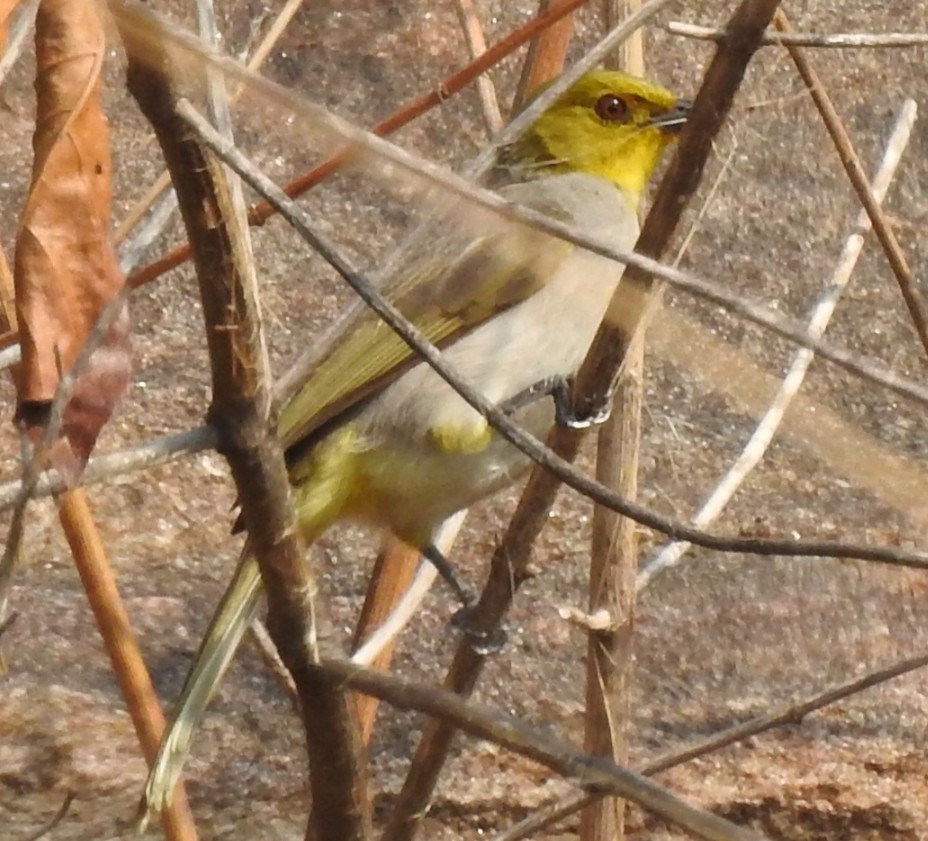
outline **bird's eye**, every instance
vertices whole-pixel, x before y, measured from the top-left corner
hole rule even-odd
[[[594,107],[595,112],[599,118],[607,122],[616,122],[623,121],[626,117],[628,113],[628,106],[625,100],[614,94],[605,94],[598,99]]]

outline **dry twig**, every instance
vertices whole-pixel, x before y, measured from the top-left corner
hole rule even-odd
[[[720,50],[709,69],[696,106],[694,124],[666,178],[651,213],[638,244],[659,253],[678,220],[686,197],[695,189],[713,135],[719,127],[753,49],[756,36],[766,26],[776,7],[776,2],[745,0],[732,18],[731,27],[741,33],[730,50]],[[547,473],[534,469],[507,531],[491,561],[490,576],[474,612],[473,629],[492,636],[509,607],[515,591],[526,578],[526,566],[532,544],[543,527],[559,485],[571,472],[568,467],[578,453],[581,436],[570,429],[554,428],[548,438],[549,448],[557,454],[558,471]],[[386,833],[387,841],[407,841],[411,839],[433,791],[453,738],[454,728],[443,722],[428,722]],[[616,346],[624,350],[627,345],[623,337],[602,328],[578,377],[573,403],[580,411],[604,405],[606,396],[611,398],[613,382],[622,357],[613,353]],[[466,696],[473,690],[485,659],[465,643],[459,646],[444,686]],[[626,38],[617,37],[618,27],[592,51],[598,61]],[[534,116],[532,109],[546,107],[545,92],[521,114]],[[492,425],[512,443],[516,440],[492,421]],[[619,292],[627,288],[629,271],[627,266]],[[558,81],[572,80],[576,66]],[[634,506],[623,500],[625,516]],[[637,284],[646,288],[649,282],[638,279]],[[554,461],[546,461],[545,468],[549,470]]]
[[[792,45],[786,45],[786,49],[808,89],[831,137],[845,171],[867,214],[896,279],[923,348],[928,355],[928,305],[909,266],[887,216],[883,212],[865,175],[862,165],[849,136],[822,82],[801,49]],[[777,29],[783,32],[791,32],[791,26],[785,13],[779,10],[774,21]]]
[[[638,566],[638,544],[637,523],[594,505],[587,607],[591,614],[604,614],[605,621],[587,631],[584,747],[587,752],[610,757],[619,764],[627,764],[633,674],[634,618],[636,606],[635,578]],[[617,385],[611,415],[601,426],[597,435],[596,479],[631,501],[637,499],[642,407],[644,399],[644,342],[637,342],[628,348],[624,375]],[[625,802],[617,798],[603,798],[581,813],[580,841],[622,841],[625,836]],[[608,65],[636,76],[645,76],[643,34],[640,29],[607,59]],[[640,0],[607,0],[605,4],[606,25],[610,28],[640,7]]]
[[[819,33],[781,32],[767,30],[762,37],[760,46],[787,46],[829,48],[902,48],[928,45],[928,33]],[[705,41],[723,42],[728,36],[728,31],[724,28],[713,28],[672,20],[665,25],[665,29],[672,34]]]
[[[456,0],[455,6],[463,31],[471,60],[476,61],[488,50],[481,25],[472,0]],[[491,80],[485,74],[476,78],[476,84],[481,103],[483,116],[490,136],[496,134],[504,126],[495,89]]]
[[[349,661],[323,660],[318,667],[330,680],[358,691],[374,694],[399,709],[419,711],[440,719],[473,736],[485,739],[546,766],[586,789],[624,797],[684,829],[692,836],[713,841],[762,841],[764,836],[736,825],[711,813],[690,806],[644,777],[615,764],[606,758],[584,754],[565,741],[529,726],[522,720],[444,689],[427,686],[386,673],[365,669]]]

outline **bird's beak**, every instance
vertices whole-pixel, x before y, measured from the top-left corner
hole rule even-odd
[[[654,115],[647,124],[659,128],[662,132],[675,134],[680,132],[687,121],[692,105],[690,101],[680,100],[674,108],[661,114]]]

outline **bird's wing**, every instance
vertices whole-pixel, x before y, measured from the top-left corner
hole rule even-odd
[[[538,291],[572,249],[570,245],[521,224],[497,221],[497,231],[467,238],[453,229],[452,219],[435,236],[422,242],[415,255],[403,266],[402,275],[385,285],[398,309],[436,345],[447,346],[493,316]],[[417,361],[413,351],[395,332],[368,309],[354,320],[281,412],[277,431],[286,448],[309,438],[326,423],[393,381]]]

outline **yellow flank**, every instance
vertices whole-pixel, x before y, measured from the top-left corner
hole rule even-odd
[[[484,450],[491,440],[493,433],[492,429],[485,421],[478,424],[445,423],[431,428],[430,435],[441,451],[445,453],[474,454]]]
[[[310,454],[291,469],[291,481],[294,485],[294,502],[303,536],[308,541],[317,537],[336,521],[344,518],[351,507],[352,498],[358,495],[358,464],[360,443],[355,430],[351,425],[347,425],[329,435]]]

